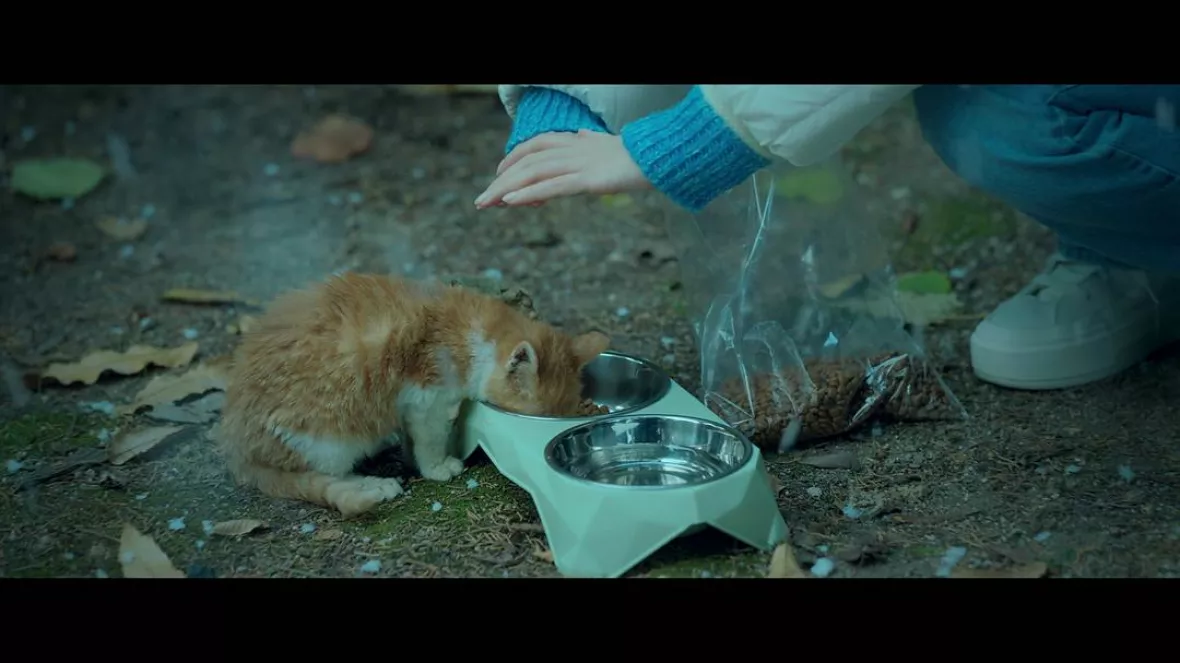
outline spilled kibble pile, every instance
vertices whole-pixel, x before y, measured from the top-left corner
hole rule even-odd
[[[740,378],[734,378],[721,385],[717,393],[743,411],[743,416],[734,417],[733,411],[725,412],[710,398],[711,408],[720,416],[727,419],[762,449],[778,449],[782,443],[783,435],[798,411],[800,422],[797,441],[815,440],[845,434],[878,417],[885,417],[900,421],[922,421],[959,418],[963,412],[961,405],[942,384],[933,368],[908,354],[892,353],[867,359],[805,360],[804,367],[815,389],[809,396],[802,386],[805,382],[797,370],[785,372],[781,375],[761,374],[751,376],[753,412],[749,412],[750,401]]]
[[[581,417],[596,416],[609,414],[610,410],[607,406],[595,404],[593,400],[589,399],[583,399],[579,406],[578,412],[575,416]]]

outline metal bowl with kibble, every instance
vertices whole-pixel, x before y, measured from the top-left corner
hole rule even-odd
[[[580,413],[574,417],[549,417],[514,413],[489,403],[484,403],[491,409],[510,416],[549,421],[624,414],[650,406],[666,396],[671,386],[671,381],[667,374],[653,364],[645,360],[618,352],[609,351],[601,354],[583,368],[583,400]]]

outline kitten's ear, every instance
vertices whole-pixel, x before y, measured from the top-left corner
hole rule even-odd
[[[609,337],[602,333],[596,331],[592,331],[578,336],[573,339],[572,347],[579,366],[583,366],[587,364],[600,354],[608,349],[610,342]]]
[[[535,350],[531,344],[526,341],[522,341],[517,345],[509,356],[506,365],[506,370],[509,375],[535,375],[537,370],[537,358]]]

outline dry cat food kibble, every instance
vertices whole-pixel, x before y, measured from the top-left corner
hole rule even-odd
[[[595,404],[592,399],[583,399],[579,406],[578,414],[576,416],[584,417],[589,416],[597,416],[607,414],[611,411],[607,406]]]
[[[816,390],[807,398],[801,387],[799,373],[791,372],[780,376],[765,374],[751,376],[751,391],[753,395],[753,416],[732,423],[761,448],[778,448],[796,410],[791,399],[796,401],[801,417],[797,440],[811,440],[835,436],[848,432],[880,415],[902,421],[917,421],[954,418],[962,413],[961,406],[946,389],[932,369],[906,354],[892,353],[865,360],[850,359],[834,360],[808,359],[803,363]],[[750,403],[740,379],[736,378],[722,384],[720,395],[744,411],[749,411]],[[724,416],[714,404],[711,409]]]

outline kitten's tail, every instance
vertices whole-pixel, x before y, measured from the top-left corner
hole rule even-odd
[[[382,479],[358,476],[336,477],[312,471],[291,472],[249,464],[236,466],[233,473],[240,483],[253,486],[265,494],[275,498],[299,500],[335,509],[347,518],[369,511],[377,504],[402,493],[401,484],[395,479]]]

